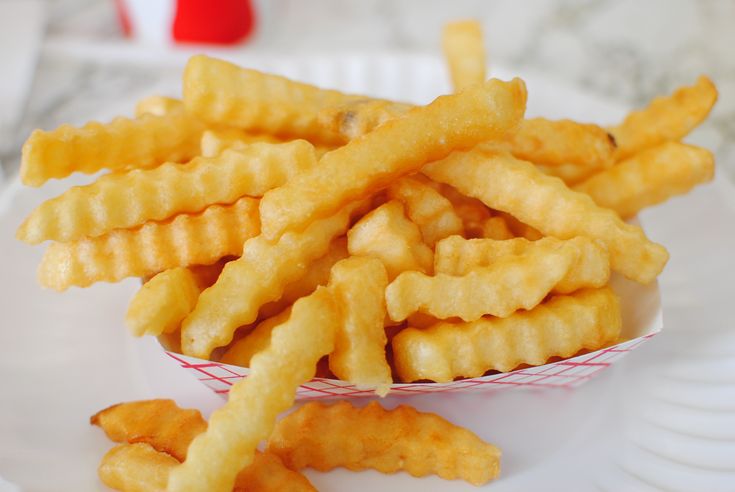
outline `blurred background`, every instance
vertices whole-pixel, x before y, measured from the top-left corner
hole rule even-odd
[[[731,56],[735,40],[735,0],[528,0],[521,2],[510,0],[401,0],[346,1],[342,0],[253,0],[249,11],[245,0],[178,0],[178,9],[188,9],[187,19],[172,28],[177,0],[0,0],[0,58],[4,66],[0,80],[0,159],[6,178],[17,171],[20,144],[33,128],[51,129],[66,121],[77,125],[100,115],[132,112],[131,100],[175,83],[186,58],[193,52],[225,53],[231,58],[277,54],[402,51],[439,54],[440,29],[446,20],[469,17],[481,20],[484,26],[490,65],[540,72],[628,107],[643,105],[653,96],[670,92],[675,86],[692,83],[701,72],[712,77],[720,89],[720,99],[712,116],[690,139],[716,150],[722,170],[735,178],[735,57]],[[225,47],[173,41],[174,36],[190,41],[199,37],[235,43]],[[213,30],[205,20],[220,16]],[[221,12],[211,11],[214,4]]]

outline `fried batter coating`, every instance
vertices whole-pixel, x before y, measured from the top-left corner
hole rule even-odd
[[[334,404],[308,403],[278,422],[268,442],[268,452],[278,455],[287,466],[297,469],[309,467],[322,471],[343,467],[353,470],[375,469],[383,473],[393,473],[403,470],[416,477],[434,474],[448,480],[462,479],[475,485],[481,485],[497,477],[500,471],[500,449],[483,441],[472,432],[449,422],[436,414],[420,412],[411,407],[402,405],[392,410],[385,410],[375,400],[362,408],[356,408],[346,401],[340,401]]]
[[[510,371],[522,364],[542,365],[555,356],[567,358],[583,349],[596,350],[616,341],[620,333],[622,323],[619,301],[609,287],[578,291],[570,295],[555,297],[529,311],[520,311],[506,318],[483,318],[469,323],[439,323],[425,329],[405,328],[392,339],[395,367],[401,380],[407,382],[422,380],[448,382],[460,377],[479,377],[489,370]]]

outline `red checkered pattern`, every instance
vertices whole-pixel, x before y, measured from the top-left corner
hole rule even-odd
[[[656,334],[653,333],[603,349],[572,358],[535,367],[525,368],[509,372],[445,383],[432,383],[392,384],[390,395],[410,395],[441,392],[476,392],[482,390],[493,390],[524,387],[529,388],[569,388],[577,386],[587,381]],[[165,353],[216,393],[224,395],[236,381],[248,376],[249,370],[244,368],[190,357],[170,352]],[[354,385],[340,380],[316,378],[300,386],[297,392],[297,400],[334,398],[349,398],[375,395],[372,390],[359,389]]]

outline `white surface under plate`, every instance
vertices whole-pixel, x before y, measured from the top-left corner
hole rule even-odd
[[[407,403],[438,414],[467,427],[503,449],[502,477],[485,487],[496,492],[537,490],[602,491],[734,491],[735,487],[735,313],[731,306],[735,273],[735,190],[721,179],[642,215],[649,237],[668,246],[673,258],[661,278],[665,331],[594,380],[575,390],[512,391],[471,395],[447,394],[385,399],[385,406]],[[30,491],[105,491],[95,475],[98,461],[111,444],[99,430],[88,425],[88,417],[101,408],[120,401],[157,397],[175,397],[183,406],[196,406],[208,412],[223,401],[181,370],[150,351],[150,345],[131,339],[122,325],[124,310],[138,282],[133,280],[60,294],[38,288],[34,273],[43,251],[17,242],[13,233],[24,216],[40,201],[89,178],[76,177],[66,182],[52,182],[39,190],[21,189],[16,181],[0,194],[0,252],[3,260],[0,281],[0,378],[0,476]],[[238,60],[251,66],[269,69],[323,85],[424,103],[447,89],[442,64],[432,57],[380,56],[306,59]],[[497,77],[521,75],[529,85],[529,114],[611,123],[623,115],[623,109],[534,74],[496,70]],[[402,473],[389,476],[370,471],[358,473],[338,470],[329,473],[305,472],[319,490],[384,491],[477,490],[466,483],[432,478],[416,479]],[[143,372],[141,357],[159,360],[158,377],[149,380]],[[118,100],[92,118],[110,118],[120,105]],[[178,82],[171,80],[170,90],[175,91]]]

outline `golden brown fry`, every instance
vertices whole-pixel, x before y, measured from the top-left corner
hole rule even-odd
[[[504,217],[498,216],[493,216],[485,220],[482,224],[482,230],[481,237],[498,240],[503,240],[515,238],[515,234],[511,231],[510,227]]]
[[[180,267],[160,272],[143,285],[132,299],[125,317],[125,324],[134,336],[151,335],[156,336],[166,333],[170,333],[179,328],[184,318],[194,309],[201,291],[196,278],[187,268]]]
[[[413,270],[430,273],[433,266],[433,252],[422,240],[421,233],[417,225],[406,218],[403,207],[399,201],[393,200],[370,212],[357,222],[348,232],[348,250],[351,255],[360,256],[370,256],[380,259],[383,263],[388,273],[388,278],[392,280],[403,271]]]
[[[259,318],[263,319],[272,317],[283,311],[299,298],[304,297],[310,294],[320,285],[327,285],[329,279],[331,268],[339,261],[349,256],[347,248],[347,239],[343,236],[332,241],[326,254],[313,262],[302,277],[288,284],[284,289],[282,296],[278,300],[266,304],[261,307],[259,311]]]
[[[108,452],[103,458],[98,470],[101,479],[108,487],[125,492],[165,492],[169,475],[179,463],[176,459],[164,452],[158,451],[145,442],[117,446]],[[296,492],[315,492],[316,490],[303,475],[285,467],[280,459],[274,454],[257,452],[251,465],[239,473],[232,492],[279,492],[283,491]]]
[[[137,443],[141,442],[151,445],[155,450],[167,453],[177,460],[182,461],[186,458],[188,446],[195,437],[206,430],[207,424],[198,410],[180,409],[173,400],[161,399],[155,399],[117,404],[100,411],[91,417],[90,423],[100,427],[104,431],[108,438],[115,442]]]
[[[573,164],[561,164],[552,166],[539,165],[535,166],[544,174],[557,177],[561,179],[570,187],[588,178],[601,170]]]
[[[199,288],[202,290],[209,287],[215,283],[225,265],[236,258],[235,256],[228,256],[218,260],[217,262],[207,265],[192,265],[187,268],[193,275]]]
[[[321,357],[332,352],[339,314],[334,300],[327,289],[320,287],[310,296],[300,299],[294,304],[289,320],[273,329],[269,347],[252,357],[250,376],[233,384],[226,404],[212,414],[207,431],[196,438],[189,447],[186,461],[171,472],[168,485],[169,492],[197,490],[229,490],[233,486],[237,473],[252,462],[258,443],[269,436],[274,428],[277,415],[286,410],[293,404],[298,386],[314,377],[317,363]]]
[[[614,136],[618,147],[616,154],[617,160],[621,160],[645,149],[659,145],[667,141],[679,140],[685,136],[706,118],[717,99],[718,95],[716,87],[709,78],[703,75],[699,77],[696,83],[692,86],[684,86],[676,90],[672,95],[656,98],[645,108],[631,112],[620,125],[611,128],[611,132]]]
[[[242,338],[234,342],[221,357],[220,361],[226,364],[235,365],[247,368],[255,354],[269,347],[272,330],[277,326],[285,322],[289,319],[291,312],[290,305],[278,314],[268,318],[261,322],[249,333]]]
[[[216,283],[202,293],[195,309],[185,320],[182,326],[182,347],[186,355],[207,359],[214,348],[227,345],[231,341],[236,328],[255,322],[260,307],[281,297],[286,285],[302,277],[310,264],[327,253],[331,241],[345,232],[355,205],[344,209],[334,216],[314,222],[304,232],[284,234],[277,243],[270,241],[261,235],[246,241],[241,258],[227,264]]]
[[[238,150],[252,143],[262,142],[272,144],[283,143],[285,141],[274,136],[265,134],[258,135],[254,135],[237,128],[224,128],[222,129],[209,129],[204,131],[201,138],[201,155],[204,157],[215,157],[219,155],[224,151],[231,148]]]
[[[570,165],[587,169],[592,172],[608,167],[614,162],[615,141],[606,130],[596,125],[580,123],[572,120],[549,120],[542,117],[523,120],[517,132],[509,137],[509,149],[515,157],[541,165],[549,166]]]
[[[484,83],[486,76],[486,55],[483,42],[482,29],[480,23],[474,20],[465,20],[445,23],[442,39],[442,45],[445,58],[448,64],[454,92],[459,92],[473,85]]]
[[[165,492],[170,471],[180,463],[175,458],[168,454],[156,451],[152,446],[144,442],[118,445],[104,455],[98,469],[98,474],[102,482],[112,489],[124,492]]]
[[[714,176],[714,157],[712,153],[702,148],[675,142],[669,142],[660,146],[649,149],[635,155],[575,186],[575,190],[589,195],[599,205],[616,211],[621,217],[625,218],[633,216],[646,207],[664,202],[673,196],[689,192],[694,186],[711,180]]]
[[[309,467],[322,471],[343,467],[354,471],[374,469],[384,473],[393,473],[403,470],[416,477],[435,474],[447,480],[462,479],[475,485],[481,485],[497,477],[500,472],[500,450],[466,429],[451,423],[436,414],[419,412],[410,406],[402,405],[392,410],[384,410],[376,400],[361,408],[355,408],[346,400],[330,405],[314,402],[308,403],[278,422],[268,442],[268,452],[278,455],[287,466],[297,469]]]
[[[405,114],[414,107],[409,104],[401,103],[378,99],[362,98],[333,107],[328,107],[320,111],[317,118],[322,127],[342,137],[345,143],[371,131],[386,121]]]
[[[149,222],[136,229],[119,229],[95,238],[86,238],[68,243],[53,243],[47,250],[38,268],[38,278],[41,285],[61,291],[73,285],[85,287],[99,281],[116,282],[128,277],[146,277],[161,271],[181,266],[210,264],[223,257],[240,254],[245,240],[259,234],[258,199],[244,197],[231,205],[213,205],[194,215],[182,214],[163,222]]]
[[[498,217],[502,219],[514,237],[521,237],[532,241],[540,239],[544,236],[539,231],[528,225],[520,221],[511,215],[504,212],[496,211],[492,211],[494,217]]]
[[[17,231],[17,238],[33,245],[49,239],[63,242],[74,241],[86,236],[96,237],[115,229],[136,227],[150,220],[160,221],[181,213],[199,212],[209,205],[233,203],[242,196],[260,196],[268,190],[281,185],[296,174],[300,173],[316,164],[313,148],[307,141],[295,141],[284,144],[255,143],[239,150],[229,150],[214,158],[197,158],[187,164],[164,164],[155,169],[105,175],[90,185],[71,188],[61,195],[43,203],[31,213]]]
[[[312,221],[335,212],[346,203],[363,198],[388,185],[398,178],[418,169],[423,163],[444,157],[457,148],[468,148],[481,141],[500,138],[516,127],[524,112],[526,96],[525,86],[519,78],[507,83],[493,79],[458,95],[440,97],[427,106],[414,109],[404,117],[387,122],[368,134],[324,155],[315,168],[301,174],[279,188],[272,190],[264,196],[260,206],[263,234],[272,240],[288,230],[302,230]]]
[[[164,490],[171,470],[186,458],[187,449],[193,439],[206,430],[207,424],[198,411],[181,409],[171,400],[148,400],[118,404],[101,411],[91,418],[91,424],[100,426],[111,440],[130,444],[116,447],[104,457],[99,469],[100,476],[105,483],[120,490]],[[238,474],[234,488],[234,492],[281,491],[311,491],[315,490],[304,476],[285,467],[278,457],[270,453],[257,452],[251,465]]]
[[[534,241],[519,238],[507,240],[475,239],[466,240],[458,236],[453,236],[436,243],[434,272],[452,275],[467,275],[476,268],[488,266],[507,256],[525,254],[536,248],[557,247],[577,248],[576,260],[570,267],[567,273],[553,289],[553,293],[566,294],[581,288],[600,287],[606,284],[610,274],[609,255],[606,249],[595,241],[586,237],[578,237],[568,240],[561,240],[549,237]]]
[[[438,382],[449,382],[458,377],[479,377],[489,370],[510,371],[522,364],[543,365],[553,356],[569,357],[583,349],[596,350],[618,339],[622,322],[618,300],[612,290],[606,287],[581,291],[565,296],[557,296],[529,311],[520,311],[507,318],[484,318],[468,323],[440,323],[427,329],[407,328],[395,336],[392,343],[396,369],[402,381],[432,380]]]
[[[390,186],[387,190],[387,194],[390,199],[397,199],[403,203],[406,214],[411,221],[419,227],[424,242],[431,247],[439,240],[454,234],[463,234],[463,222],[454,210],[452,203],[434,188],[418,177],[405,177]]]
[[[604,250],[587,239],[565,241],[549,239],[534,242],[518,249],[520,254],[513,255],[513,247],[505,248],[512,254],[500,255],[486,266],[462,269],[463,274],[457,276],[439,273],[432,278],[418,272],[405,272],[397,277],[386,289],[387,308],[391,319],[398,322],[418,311],[443,319],[457,316],[465,321],[474,321],[485,315],[506,317],[518,309],[530,309],[540,303],[550,291],[570,292],[582,287],[601,287],[607,283],[610,273]],[[589,249],[597,250],[585,259],[585,254]]]
[[[134,119],[119,117],[108,123],[91,122],[82,127],[63,125],[52,131],[35,130],[23,145],[20,175],[24,185],[39,187],[50,178],[63,178],[75,172],[92,174],[103,169],[122,170],[129,168],[151,168],[166,162],[185,162],[198,154],[199,142],[203,128],[200,122],[181,111],[176,111],[162,116],[146,114]]]
[[[384,396],[388,391],[392,382],[391,370],[386,360],[385,348],[387,341],[384,329],[384,322],[386,311],[384,294],[388,283],[388,275],[382,262],[376,258],[350,257],[335,264],[330,275],[329,287],[339,307],[340,315],[334,350],[329,357],[329,369],[339,378],[361,387],[375,388],[377,394]]]
[[[154,95],[140,100],[136,103],[135,110],[135,117],[139,118],[146,114],[150,114],[158,116],[162,116],[180,111],[184,111],[184,105],[182,101],[178,99],[170,97]]]
[[[263,133],[290,138],[302,138],[322,143],[339,143],[342,138],[330,131],[321,128],[316,117],[321,109],[336,106],[361,97],[323,89],[277,76],[239,67],[224,61],[199,55],[190,58],[184,73],[184,101],[188,111],[210,124],[221,124],[238,127],[256,133]]]
[[[662,270],[668,260],[668,254],[665,248],[648,240],[640,227],[626,224],[612,211],[599,207],[588,196],[568,189],[561,180],[544,175],[531,164],[514,158],[506,153],[475,149],[469,152],[456,152],[446,159],[425,165],[423,170],[431,179],[452,185],[462,193],[481,199],[488,207],[509,213],[544,234],[562,239],[570,239],[576,236],[587,236],[600,241],[607,247],[610,254],[612,268],[633,280],[643,283],[651,282]]]
[[[481,201],[475,198],[465,196],[449,185],[439,184],[438,189],[452,204],[455,211],[462,221],[466,236],[471,237],[482,237],[484,230],[484,225],[486,221],[492,217],[492,211]]]

